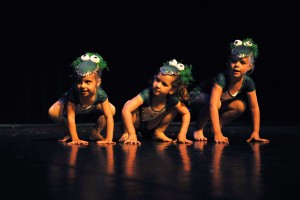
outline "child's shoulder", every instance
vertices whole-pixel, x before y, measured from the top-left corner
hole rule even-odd
[[[248,92],[250,92],[256,89],[255,83],[254,81],[250,76],[246,75],[244,76],[243,87]]]
[[[249,81],[254,82],[254,81],[250,76],[246,74],[244,77],[245,81]]]
[[[229,78],[229,75],[227,71],[223,71],[216,73],[212,75],[205,79],[205,80],[208,79],[222,79]]]
[[[97,93],[106,93],[104,89],[100,87],[97,88]]]
[[[100,103],[104,102],[108,97],[107,93],[100,87],[98,87],[97,90],[97,97],[96,97],[98,101],[99,99]]]
[[[140,91],[140,94],[150,95],[152,92],[152,88],[150,87],[148,87]]]
[[[152,92],[151,87],[146,87],[148,88],[143,89],[139,94],[145,102],[146,99],[150,99]]]
[[[223,82],[227,82],[225,81],[229,79],[229,75],[227,71],[223,71],[221,72],[220,72],[213,76],[212,79],[214,82],[221,82],[219,81]]]
[[[180,102],[184,103],[185,102],[181,101],[177,95],[173,94],[174,95],[168,95],[167,102],[166,104],[169,106],[175,106]]]

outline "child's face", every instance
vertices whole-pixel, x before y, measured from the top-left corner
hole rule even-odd
[[[158,96],[160,95],[164,95],[173,94],[175,92],[175,88],[172,87],[172,82],[176,80],[177,76],[164,75],[160,72],[157,76],[154,77],[154,80],[152,86],[153,90],[153,94]]]
[[[239,58],[233,55],[230,61],[230,66],[231,72],[234,77],[241,77],[243,76],[252,68],[253,64],[252,65],[250,56],[242,58]]]
[[[92,74],[82,77],[78,77],[77,80],[77,87],[79,94],[79,95],[86,96],[91,96],[95,93],[97,88],[100,84],[100,80],[101,81],[96,74],[97,73],[92,73]]]

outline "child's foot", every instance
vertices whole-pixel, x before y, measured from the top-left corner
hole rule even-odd
[[[123,142],[122,143],[126,141],[127,140],[129,136],[128,133],[124,133],[119,140],[119,142]]]
[[[58,140],[59,142],[64,143],[71,139],[71,136],[69,135],[65,135],[64,137]]]
[[[71,136],[68,130],[65,130],[64,133],[64,137],[58,140],[58,142],[64,143],[71,139]]]
[[[166,142],[169,142],[174,141],[172,139],[168,137],[162,132],[157,131],[157,132],[154,133],[152,139],[154,140]]]
[[[207,139],[208,138],[204,137],[203,130],[197,130],[196,132],[195,130],[193,134],[194,140],[199,141],[207,141]]]
[[[93,127],[92,132],[89,139],[92,141],[100,141],[104,140],[103,136],[100,134],[100,130],[96,129],[94,129]]]

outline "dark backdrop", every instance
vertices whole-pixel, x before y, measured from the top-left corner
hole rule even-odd
[[[52,3],[48,2],[24,3],[8,2],[7,7],[2,7],[1,18],[1,50],[2,54],[1,63],[1,124],[12,124],[21,123],[35,124],[52,123],[48,118],[47,113],[48,109],[70,85],[68,66],[74,59],[87,51],[100,53],[107,62],[110,70],[103,73],[102,82],[102,87],[108,94],[110,100],[117,108],[117,114],[114,120],[119,121],[120,111],[125,102],[147,86],[154,73],[163,62],[174,58],[193,66],[193,74],[197,83],[206,77],[214,74],[224,69],[228,53],[229,42],[247,37],[252,37],[259,47],[259,54],[256,64],[256,68],[252,76],[256,83],[261,112],[262,121],[276,120],[281,121],[299,121],[298,91],[299,49],[299,20],[297,7],[286,2],[279,2],[275,4],[267,1],[251,2],[237,2],[225,1],[221,4],[213,1],[203,2],[158,3],[143,1],[132,3],[126,1],[105,3],[98,1],[93,2],[85,1],[78,3]]]

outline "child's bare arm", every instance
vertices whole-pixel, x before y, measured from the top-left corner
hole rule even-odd
[[[176,105],[176,107],[177,109],[182,116],[182,124],[176,140],[175,141],[175,142],[186,143],[193,143],[192,141],[187,139],[186,137],[188,130],[190,122],[190,113],[188,109],[187,108],[184,103],[180,102]]]
[[[88,143],[89,142],[79,139],[76,126],[75,117],[75,105],[73,103],[69,102],[67,104],[67,116],[68,126],[71,136],[72,141],[67,144],[72,145],[81,145],[79,144],[87,145]]]
[[[220,100],[223,89],[218,85],[216,84],[213,85],[210,101],[210,116],[212,124],[214,134],[214,138],[215,142],[220,143],[228,143],[228,138],[223,136],[220,125],[219,113],[220,103],[221,103]]]
[[[259,134],[260,130],[260,112],[259,105],[257,100],[257,96],[255,91],[247,93],[248,97],[249,106],[251,114],[252,119],[253,129],[252,133],[250,137],[247,141],[248,142],[254,141],[257,142],[269,142],[269,140],[260,138]]]
[[[104,114],[106,118],[107,124],[106,133],[106,137],[103,141],[99,141],[96,143],[101,144],[117,144],[111,140],[113,140],[114,125],[113,112],[114,111],[112,111],[110,103],[108,99],[104,102],[103,102],[101,106],[102,106]]]
[[[136,144],[140,144],[141,143],[137,140],[136,131],[134,125],[132,113],[136,110],[143,104],[143,100],[141,96],[139,95],[137,95],[137,96],[127,102],[126,103],[123,107],[122,112],[122,118],[124,122],[125,127],[128,132],[128,138],[124,143]]]

